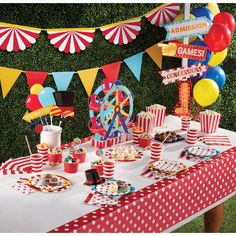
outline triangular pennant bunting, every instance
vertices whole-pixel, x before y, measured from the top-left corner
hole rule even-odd
[[[48,72],[41,72],[31,71],[27,71],[25,72],[28,85],[30,88],[35,84],[40,84],[42,85],[46,79],[48,75]]]
[[[101,68],[108,79],[112,82],[116,81],[118,78],[119,73],[120,69],[120,66],[122,62],[120,61],[118,62],[117,62],[110,64],[102,66]]]
[[[53,72],[52,74],[58,91],[65,91],[67,90],[70,83],[72,79],[74,72]]]
[[[92,90],[99,68],[91,68],[93,69],[89,69],[78,71],[77,72],[86,91],[89,97],[90,95]]]
[[[146,50],[146,51],[148,54],[161,70],[162,66],[162,48],[157,45],[159,44],[156,44],[152,46],[147,49]]]
[[[0,67],[0,77],[2,92],[3,98],[5,98],[8,93],[18,78],[22,71],[20,70],[4,67]]]
[[[135,55],[128,58],[124,60],[124,61],[132,72],[138,81],[140,81],[141,69],[143,56],[143,52],[136,54]]]

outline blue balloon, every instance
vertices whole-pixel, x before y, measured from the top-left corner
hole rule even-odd
[[[55,98],[54,100],[53,92],[55,92],[55,90],[54,89],[49,87],[46,87],[40,91],[38,95],[39,100],[42,106],[52,105],[56,105]]]
[[[214,80],[217,84],[218,85],[219,89],[222,89],[224,85],[226,78],[226,76],[224,70],[220,67],[218,66],[214,66],[216,67],[209,67],[205,73],[203,74],[202,78],[208,78]]]
[[[204,65],[207,65],[211,58],[212,53],[211,52],[208,48],[206,55],[206,59],[204,61],[202,60],[193,60],[189,59],[188,62],[189,67],[191,65],[197,64],[196,63],[196,62],[200,63]],[[202,41],[194,41],[190,44],[193,45],[200,46],[204,46],[207,47],[207,44]]]
[[[214,16],[213,15],[211,11],[207,8],[202,6],[196,8],[190,13],[196,17],[200,17],[204,16],[206,17],[211,21],[213,21]]]

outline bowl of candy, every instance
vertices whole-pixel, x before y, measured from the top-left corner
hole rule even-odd
[[[74,158],[79,160],[79,163],[84,163],[86,158],[87,150],[85,148],[79,147],[80,148],[75,147],[72,155],[73,155]]]
[[[75,158],[71,155],[68,155],[64,160],[64,171],[67,173],[74,173],[78,172],[79,160]]]
[[[92,161],[91,164],[91,169],[96,169],[100,176],[104,175],[103,174],[103,166],[101,160],[95,160],[97,161]]]
[[[51,166],[55,166],[61,163],[62,161],[62,149],[61,151],[60,147],[50,147],[48,150],[48,155],[49,165]]]
[[[147,133],[142,133],[144,134],[139,135],[139,147],[145,148],[149,146],[150,146],[150,145],[152,141],[152,136]]]

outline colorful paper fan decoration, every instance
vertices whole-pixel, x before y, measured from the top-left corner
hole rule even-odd
[[[107,25],[100,27],[101,32],[102,30],[102,35],[106,37],[105,38],[107,41],[108,39],[110,43],[114,43],[115,45],[119,44],[120,45],[126,44],[134,40],[139,33],[139,32],[141,29],[141,17],[137,17],[139,18],[136,18]]]
[[[77,53],[84,49],[92,43],[94,36],[95,28],[74,28],[70,29],[47,29],[48,37],[50,39],[50,43],[54,45],[55,48],[59,49],[59,51],[67,53],[73,53],[77,52]]]
[[[37,28],[28,27],[11,24],[8,24],[0,22],[0,49],[2,50],[6,50],[10,52],[13,51],[17,52],[20,50],[24,50],[29,47],[36,42],[36,39],[40,37],[39,36],[41,29]]]
[[[156,26],[163,26],[163,25],[173,21],[180,12],[180,4],[178,3],[172,3],[170,4],[163,4],[160,6],[145,14],[145,16],[150,23]]]

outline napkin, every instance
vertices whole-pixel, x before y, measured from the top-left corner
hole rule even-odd
[[[198,140],[202,142],[207,145],[224,146],[230,146],[232,145],[230,140],[228,136],[202,136],[197,138],[199,139]]]

